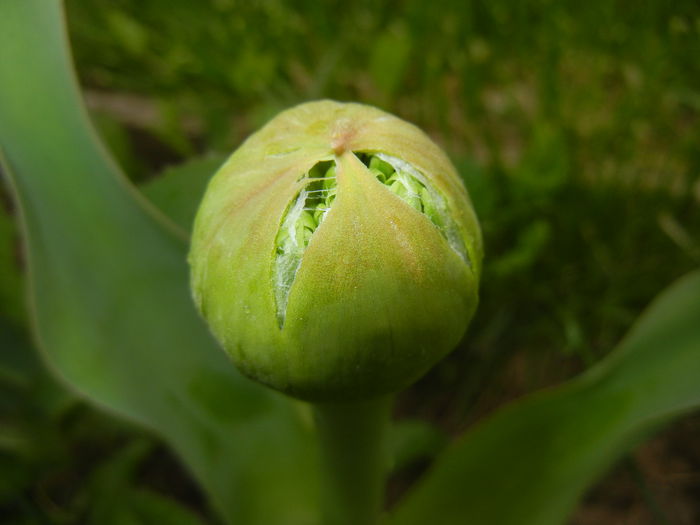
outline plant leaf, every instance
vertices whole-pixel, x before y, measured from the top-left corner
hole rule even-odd
[[[148,199],[152,202],[176,224],[186,232],[190,232],[196,212],[210,178],[224,162],[225,156],[213,154],[191,159],[179,165],[168,167],[157,177],[140,186],[140,189]]]
[[[391,439],[390,444],[392,460],[392,470],[396,471],[408,466],[417,461],[431,459],[435,457],[447,444],[447,436],[437,427],[425,421],[414,419],[397,421],[391,428]]]
[[[429,473],[399,507],[390,523],[397,525],[468,523],[472,525],[551,525],[563,523],[586,488],[626,450],[673,417],[697,407],[700,403],[700,272],[695,271],[674,284],[655,300],[613,354],[578,378],[550,391],[535,394],[502,409],[470,431],[442,455]]]
[[[152,428],[170,444],[189,466],[211,497],[214,505],[230,522],[257,524],[309,523],[314,515],[316,487],[312,463],[313,439],[291,402],[242,378],[215,345],[190,302],[184,242],[169,231],[108,158],[90,126],[72,73],[60,2],[41,0],[3,0],[0,4],[0,140],[4,168],[21,212],[30,287],[30,308],[36,338],[46,360],[58,376],[96,404]]]
[[[0,317],[10,319],[15,325],[20,326],[23,322],[23,308],[21,292],[22,278],[19,264],[14,254],[15,234],[15,224],[11,217],[3,208],[0,202]],[[2,195],[0,187],[0,197]]]

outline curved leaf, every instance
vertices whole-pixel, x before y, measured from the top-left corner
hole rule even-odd
[[[209,178],[226,161],[224,156],[216,154],[210,154],[205,156],[192,158],[178,165],[168,167],[157,177],[139,186],[144,195],[176,224],[187,232],[191,230],[195,215],[204,194]]]
[[[92,401],[155,430],[179,453],[205,487],[219,511],[231,522],[271,524],[309,523],[314,516],[315,483],[310,434],[290,402],[243,379],[215,345],[194,310],[189,295],[184,243],[155,219],[156,214],[126,181],[105,153],[89,124],[71,68],[60,3],[54,0],[3,0],[0,4],[0,144],[4,158],[3,167],[10,181],[22,215],[30,285],[30,299],[35,335],[46,360],[59,376]]]
[[[658,297],[614,353],[579,378],[555,389],[530,396],[501,410],[469,432],[442,455],[427,476],[402,503],[391,521],[394,525],[467,523],[471,525],[551,525],[563,523],[585,489],[621,454],[669,419],[700,405],[700,271],[695,271],[679,281]]]

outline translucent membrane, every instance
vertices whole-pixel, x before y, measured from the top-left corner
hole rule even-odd
[[[276,239],[276,258],[274,268],[274,279],[278,324],[283,327],[289,293],[304,253],[315,231],[323,221],[330,209],[337,194],[336,175],[336,164],[332,161],[323,161],[318,163],[302,177],[303,188],[288,208]],[[359,153],[354,153],[375,177],[393,193],[417,211],[424,214],[433,223],[455,252],[469,265],[466,249],[457,226],[448,211],[445,199],[429,182],[425,176],[405,161],[382,153]]]
[[[355,153],[358,157],[368,168],[371,173],[395,194],[416,210],[426,215],[437,228],[452,248],[467,264],[471,265],[467,255],[467,251],[461,233],[448,208],[445,198],[428,180],[423,174],[411,165],[401,159],[382,153]]]
[[[324,161],[316,164],[302,179],[306,184],[288,209],[276,239],[276,256],[274,276],[278,323],[283,326],[289,293],[304,252],[309,243],[314,232],[323,221],[335,198],[337,191],[335,171],[335,163],[331,161]]]

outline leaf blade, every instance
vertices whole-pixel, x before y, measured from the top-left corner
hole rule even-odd
[[[441,457],[431,471],[409,495],[390,520],[392,524],[444,523],[553,525],[563,523],[584,490],[622,453],[665,422],[700,405],[700,332],[696,326],[700,316],[700,271],[695,271],[673,285],[657,298],[613,354],[581,377],[552,390],[531,395],[502,409],[467,433]]]
[[[127,183],[96,138],[83,107],[71,67],[59,1],[9,0],[0,3],[0,144],[4,159],[3,165],[22,215],[34,331],[46,361],[63,380],[94,403],[156,430],[178,452],[206,488],[215,506],[228,520],[255,523],[307,523],[313,514],[311,502],[315,496],[313,470],[310,466],[313,442],[291,403],[250,383],[238,374],[214,344],[190,301],[184,243],[154,218],[154,214]],[[301,470],[310,474],[303,481],[295,474]],[[270,486],[269,478],[281,481]]]

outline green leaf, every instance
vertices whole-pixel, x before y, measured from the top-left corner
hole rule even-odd
[[[223,163],[226,157],[222,155],[214,154],[191,159],[181,164],[167,168],[156,178],[140,186],[141,192],[175,223],[187,233],[191,230],[194,217],[209,180]]]
[[[391,431],[392,470],[395,471],[408,466],[417,461],[431,459],[447,444],[447,436],[437,427],[425,421],[419,420],[403,420],[397,422],[392,426]]]
[[[136,523],[140,525],[150,525],[156,523],[166,523],[169,525],[205,525],[205,521],[195,514],[174,501],[151,491],[145,490],[131,491],[128,496],[129,500],[129,505],[137,519]]]
[[[15,225],[13,219],[2,207],[0,202],[0,317],[9,318],[17,327],[23,323],[23,304],[21,290],[23,278],[15,252]]]
[[[90,476],[87,481],[83,499],[89,504],[87,522],[105,525],[121,525],[125,524],[142,525],[150,525],[156,523],[165,523],[169,525],[204,525],[205,521],[190,510],[165,496],[151,490],[137,486],[138,469],[152,449],[152,443],[144,440],[137,440],[129,444],[101,463]]]
[[[131,180],[139,180],[149,171],[143,163],[141,159],[135,153],[126,125],[118,120],[114,115],[105,111],[93,110],[90,114],[91,119],[103,143],[109,150],[112,156],[117,162],[120,168],[131,176]]]
[[[313,463],[313,439],[291,402],[242,378],[215,345],[191,304],[184,243],[158,219],[158,213],[130,186],[97,139],[84,110],[71,66],[59,1],[3,0],[0,4],[0,142],[4,167],[21,212],[30,290],[30,310],[36,338],[46,362],[63,381],[96,404],[155,430],[181,456],[206,490],[218,511],[230,522],[253,524],[292,524],[313,521],[316,493]]]
[[[152,444],[145,440],[136,440],[119,450],[100,464],[91,475],[86,485],[87,499],[89,503],[89,517],[86,521],[90,523],[99,523],[107,525],[115,525],[119,523],[139,523],[131,516],[133,512],[127,500],[137,469],[151,450]]]
[[[501,410],[469,432],[441,456],[428,475],[399,507],[391,523],[396,525],[468,523],[472,525],[551,525],[563,523],[583,492],[620,455],[671,418],[698,407],[700,401],[700,271],[695,271],[676,283],[657,298],[613,354],[577,379],[555,389],[530,396]]]

